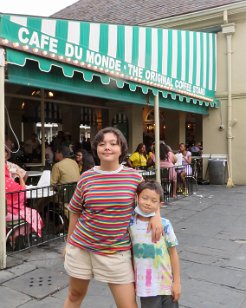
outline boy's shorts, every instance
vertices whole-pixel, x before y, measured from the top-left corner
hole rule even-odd
[[[141,308],[150,308],[148,307],[155,308],[159,308],[163,307],[168,308],[179,308],[179,303],[176,301],[174,302],[171,295],[157,295],[159,296],[142,297],[140,298],[141,304]]]
[[[126,284],[134,282],[134,275],[132,262],[131,251],[130,250],[117,252],[116,254],[102,255],[96,254],[79,248],[67,242],[66,248],[66,252],[64,266],[69,276],[80,279],[87,280],[94,278],[99,281],[108,283],[119,284]]]

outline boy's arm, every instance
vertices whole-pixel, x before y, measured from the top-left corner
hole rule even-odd
[[[173,301],[178,301],[180,297],[181,293],[181,289],[180,274],[180,269],[179,258],[176,247],[170,247],[168,249],[171,261],[172,272],[173,276],[173,282],[172,291]]]

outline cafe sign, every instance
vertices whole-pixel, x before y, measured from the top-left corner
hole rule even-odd
[[[140,86],[144,84],[147,88],[155,88],[161,91],[165,90],[207,101],[213,101],[215,89],[215,82],[216,38],[214,34],[176,30],[130,26],[101,24],[51,19],[43,19],[31,17],[3,15],[1,19],[1,45],[41,57],[47,58],[98,73],[107,75],[111,78],[125,82],[133,82]]]

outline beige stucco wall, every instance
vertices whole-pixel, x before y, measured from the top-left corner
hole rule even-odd
[[[234,184],[242,185],[246,185],[246,175],[243,170],[246,165],[246,146],[245,141],[246,123],[245,119],[246,113],[246,58],[245,54],[246,38],[246,23],[243,19],[238,22],[235,22],[235,28],[236,30],[232,37],[232,125],[232,177]],[[221,106],[219,109],[210,111],[208,116],[204,117],[203,124],[203,130],[204,152],[206,153],[223,154],[221,153],[227,154],[227,128],[228,124],[227,117],[228,112],[227,87],[227,53],[226,36],[219,32],[217,41],[218,49],[217,93],[216,93],[221,102]],[[223,125],[224,130],[219,129],[220,125]]]

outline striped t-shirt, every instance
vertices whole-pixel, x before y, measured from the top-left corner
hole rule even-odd
[[[71,244],[98,254],[111,254],[116,252],[131,249],[131,244],[128,229],[129,223],[132,216],[135,199],[136,189],[139,183],[143,180],[141,175],[135,170],[127,167],[120,166],[120,168],[112,172],[107,171],[103,171],[95,167],[83,173],[79,180],[73,196],[68,207],[69,210],[74,213],[81,213],[72,235],[70,236],[69,243]]]

